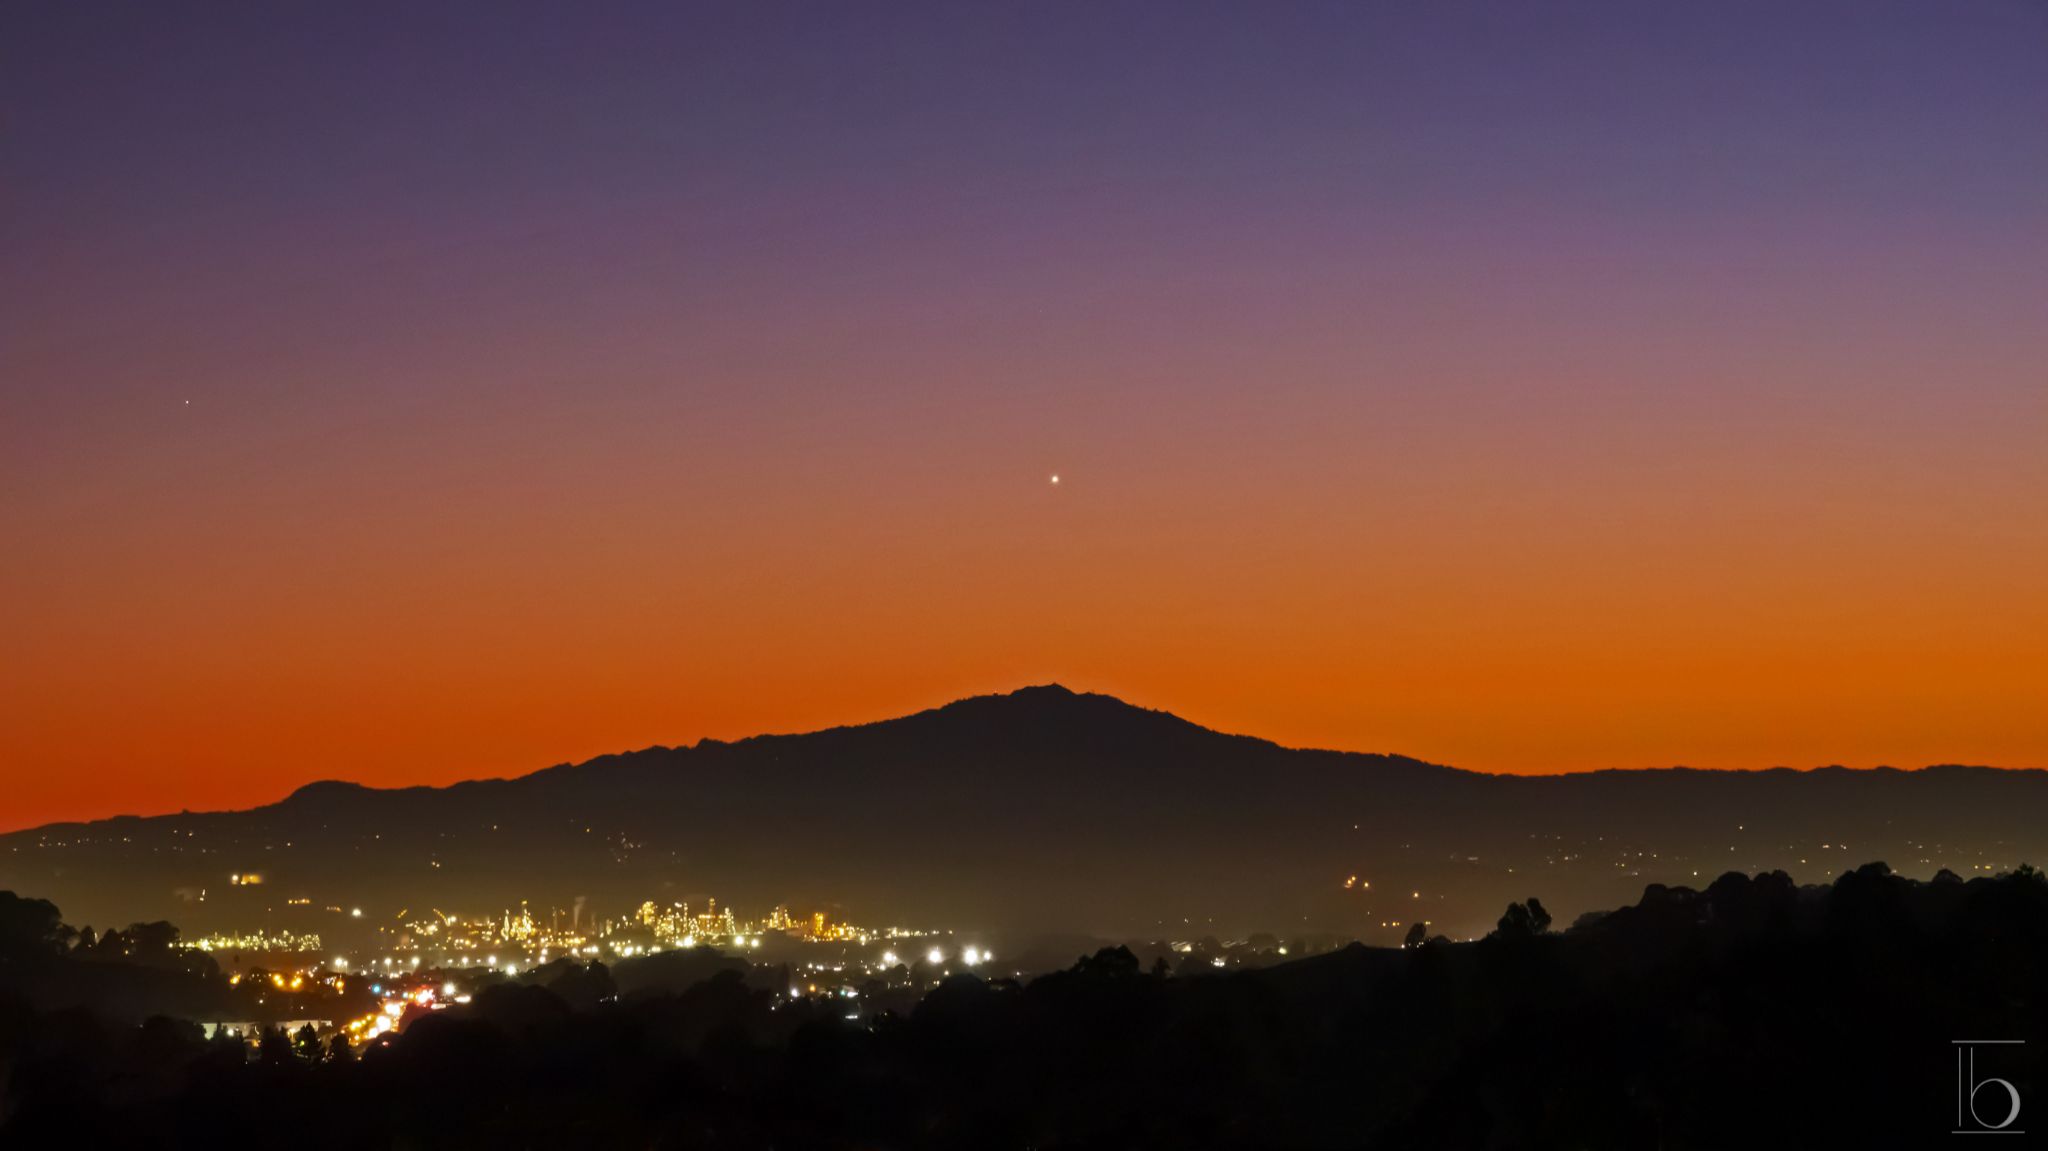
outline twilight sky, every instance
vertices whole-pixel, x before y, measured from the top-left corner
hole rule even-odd
[[[2048,765],[2048,6],[2034,0],[1738,4],[1017,4],[50,3],[0,8],[0,825],[265,802],[320,776],[394,785],[519,772],[616,749],[880,718],[975,693],[1055,680],[1290,743],[1394,751],[1486,770],[1964,762]]]

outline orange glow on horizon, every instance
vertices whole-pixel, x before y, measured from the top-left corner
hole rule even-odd
[[[649,491],[747,487],[754,514],[682,499],[662,532],[643,531],[540,504],[507,521],[488,486],[458,485],[278,529],[266,497],[218,496],[187,509],[160,495],[127,531],[68,543],[68,564],[16,567],[11,592],[44,606],[15,620],[0,689],[12,703],[0,757],[21,771],[0,824],[250,806],[322,777],[390,786],[517,774],[605,752],[890,718],[961,697],[1052,681],[1291,745],[1392,752],[1483,771],[1548,772],[1621,766],[2048,765],[2039,652],[2048,649],[2048,610],[2023,577],[2043,564],[2024,549],[2003,565],[1950,563],[1934,549],[1895,546],[1903,505],[1836,511],[1823,526],[1736,484],[1577,494],[1568,505],[1541,488],[1474,490],[1499,463],[1444,464],[1440,476],[1324,511],[1301,497],[1334,486],[1371,490],[1366,474],[1161,476],[1107,458],[1055,493],[1040,468],[981,466],[970,483],[934,487],[916,465],[870,474],[857,494],[733,459],[619,480],[607,506],[650,525]]]

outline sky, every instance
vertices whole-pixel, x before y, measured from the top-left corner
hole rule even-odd
[[[87,3],[0,8],[0,825],[257,804],[319,777],[398,785],[520,773],[609,751],[879,719],[979,693],[1055,681],[1291,744],[1395,752],[1487,771],[2048,762],[2048,4],[2023,2],[1341,4]]]

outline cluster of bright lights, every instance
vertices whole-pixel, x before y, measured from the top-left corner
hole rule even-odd
[[[294,952],[318,951],[322,949],[321,936],[316,933],[294,933],[290,931],[271,933],[260,931],[251,933],[218,933],[183,942],[179,946],[205,952],[221,951]]]
[[[993,953],[970,945],[960,952],[959,959],[964,966],[975,966],[990,962],[994,959]],[[892,969],[905,961],[894,950],[885,950],[877,957],[880,969]],[[933,966],[943,965],[946,961],[946,955],[943,949],[935,946],[929,949],[924,956],[925,962]]]

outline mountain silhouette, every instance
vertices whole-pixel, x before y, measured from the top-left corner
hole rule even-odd
[[[2048,856],[2048,771],[1945,766],[1917,770],[1709,771],[1675,768],[1528,777],[1474,773],[1399,756],[1293,749],[1055,685],[968,699],[899,719],[808,733],[647,749],[548,768],[522,777],[390,790],[324,780],[259,809],[61,824],[0,836],[0,886],[52,897],[80,922],[173,918],[194,935],[213,928],[282,924],[339,936],[359,926],[334,910],[363,908],[369,924],[431,907],[467,913],[585,904],[615,916],[648,901],[714,898],[745,913],[817,907],[865,924],[1077,931],[1168,939],[1255,930],[1334,931],[1392,943],[1416,920],[1452,935],[1483,933],[1508,901],[1538,895],[1564,924],[1581,911],[1628,902],[1648,883],[1704,883],[1725,871],[1783,869],[1800,881],[1825,881],[1856,864],[1882,858],[1906,875],[1980,874]],[[261,886],[230,886],[229,876],[255,872]]]

